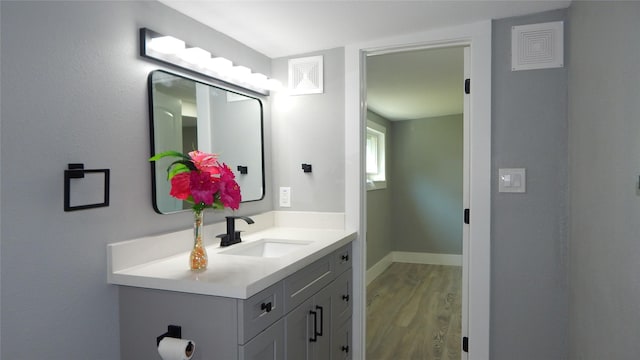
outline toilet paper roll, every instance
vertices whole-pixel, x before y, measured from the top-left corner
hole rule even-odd
[[[195,348],[195,344],[192,340],[180,339],[169,337],[164,337],[160,342],[158,346],[158,351],[163,360],[189,360],[192,358]]]

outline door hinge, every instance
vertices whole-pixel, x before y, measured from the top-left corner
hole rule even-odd
[[[470,222],[470,209],[466,208],[468,209],[464,209],[464,222],[465,224],[469,224]]]
[[[469,352],[469,341],[468,337],[463,337],[462,342],[462,348],[464,352]]]
[[[466,79],[465,80],[465,84],[464,86],[465,90],[465,94],[470,94],[470,79],[468,78]]]

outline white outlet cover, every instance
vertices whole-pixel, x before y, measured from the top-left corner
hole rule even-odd
[[[291,188],[289,187],[280,187],[279,202],[280,207],[291,207]]]
[[[499,192],[516,193],[526,193],[526,170],[523,168],[500,168],[498,180],[499,180]]]

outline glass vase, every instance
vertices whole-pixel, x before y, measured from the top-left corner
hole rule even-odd
[[[205,247],[204,247],[202,242],[203,236],[203,211],[194,211],[194,226],[193,230],[194,238],[194,244],[190,254],[190,269],[194,271],[198,271],[205,270],[208,264],[208,259]]]

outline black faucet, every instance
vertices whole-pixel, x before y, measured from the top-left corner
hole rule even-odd
[[[223,247],[229,246],[241,242],[240,231],[235,231],[235,219],[241,219],[247,222],[247,224],[253,224],[254,222],[251,218],[244,216],[226,216],[226,226],[227,230],[226,234],[217,235],[220,239],[221,237],[220,246]]]

